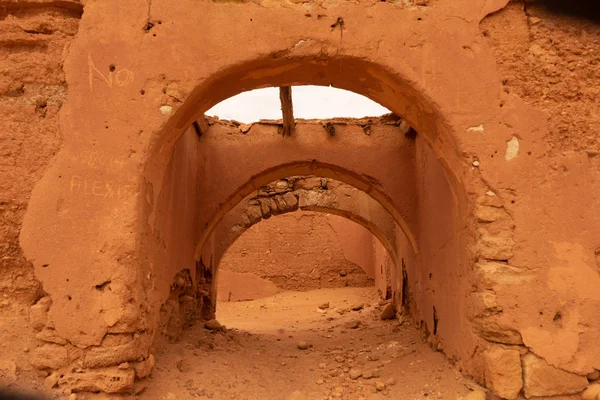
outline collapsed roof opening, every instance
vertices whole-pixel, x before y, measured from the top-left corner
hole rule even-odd
[[[369,98],[350,91],[331,87],[308,85],[304,86],[295,86],[291,87],[294,118],[303,119],[326,119],[338,117],[358,118],[379,116],[390,113],[390,111]],[[205,113],[209,116],[216,116],[221,119],[234,120],[244,123],[249,123],[264,120],[282,119],[282,113],[279,88],[275,87],[269,87],[240,93],[219,103]]]

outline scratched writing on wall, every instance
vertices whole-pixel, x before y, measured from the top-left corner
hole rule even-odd
[[[109,155],[92,151],[84,151],[74,156],[70,156],[71,161],[85,166],[91,168],[100,168],[109,170],[115,172],[123,170],[124,166],[126,165],[126,161],[123,161],[119,156]]]
[[[69,191],[73,194],[77,194],[104,199],[124,199],[131,196],[131,185],[108,180],[94,179],[85,178],[80,176],[75,175],[71,177],[69,188]]]
[[[106,84],[111,89],[115,86],[120,87],[124,87],[131,84],[134,78],[134,73],[130,69],[111,66],[106,74],[101,72],[94,63],[90,53],[88,53],[88,70],[90,91],[93,91],[94,78],[98,79]]]

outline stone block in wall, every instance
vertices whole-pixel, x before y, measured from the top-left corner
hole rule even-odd
[[[504,204],[504,200],[497,196],[493,191],[489,190],[483,195],[479,196],[478,195],[477,202],[480,206],[487,206],[501,208]]]
[[[281,193],[287,191],[289,188],[289,184],[287,180],[280,180],[274,183],[274,189],[277,193]]]
[[[67,348],[63,346],[55,344],[46,344],[37,348],[32,352],[32,356],[30,362],[35,368],[42,369],[50,369],[55,370],[67,365],[69,361]]]
[[[521,334],[515,330],[508,327],[502,326],[492,319],[490,318],[476,318],[473,322],[474,329],[482,338],[494,343],[513,345],[521,345],[523,342]]]
[[[513,257],[513,250],[514,242],[512,235],[508,236],[497,236],[491,235],[484,230],[480,230],[481,234],[478,241],[478,250],[480,257],[490,260],[508,260]]]
[[[337,204],[335,203],[336,197],[335,193],[325,190],[315,190],[309,191],[303,190],[298,192],[299,206],[301,209],[314,206],[336,208]]]
[[[476,263],[475,267],[475,272],[480,284],[484,286],[487,289],[492,289],[499,285],[509,285],[526,283],[534,279],[534,277],[528,270],[511,266],[506,263],[495,261],[484,261]]]
[[[532,353],[529,353],[522,357],[522,363],[524,386],[524,393],[527,398],[538,396],[555,396],[573,394],[578,393],[586,389],[588,385],[587,377],[578,375],[565,371],[559,369],[546,363],[546,361]]]
[[[101,345],[103,347],[111,347],[128,344],[128,343],[132,342],[133,338],[131,334],[106,334],[102,340]]]
[[[55,329],[45,328],[36,334],[36,338],[39,340],[50,343],[54,343],[56,344],[63,345],[67,344],[67,341],[57,335]]]
[[[75,392],[80,392],[84,391],[89,392],[121,393],[129,390],[134,386],[135,373],[133,369],[120,369],[116,367],[107,368],[77,372],[70,372],[63,375],[58,382],[60,388],[68,388]]]
[[[267,199],[269,202],[269,206],[271,211],[271,215],[278,215],[282,213],[284,211],[280,211],[279,206],[277,202],[274,197],[270,197]]]
[[[261,210],[262,218],[267,219],[271,217],[271,213],[270,200],[267,198],[260,198],[259,201]]]
[[[42,298],[34,305],[30,307],[29,315],[30,323],[34,330],[41,330],[46,326],[48,318],[48,312],[52,302],[50,297],[48,296]]]
[[[262,219],[262,213],[260,205],[252,205],[247,208],[246,213],[247,216],[250,222],[250,226],[258,222]]]
[[[282,196],[287,206],[287,210],[290,211],[294,211],[298,209],[298,199],[293,193],[289,192],[287,192]]]
[[[499,207],[491,206],[487,206],[479,206],[476,211],[476,217],[478,222],[483,223],[489,223],[497,221],[505,218],[510,217],[503,208]]]
[[[137,343],[133,342],[128,344],[111,347],[93,347],[86,353],[84,361],[84,367],[89,368],[95,368],[116,365],[124,362],[136,360],[143,356],[143,351]]]
[[[486,387],[502,398],[505,399],[516,399],[523,386],[520,351],[506,349],[499,347],[495,347],[484,353],[485,365],[485,381]]]
[[[275,196],[271,199],[276,203],[278,209],[277,213],[280,214],[284,213],[288,211],[287,206],[287,204],[284,199],[283,196]]]
[[[319,177],[308,177],[310,178],[305,178],[297,180],[294,182],[293,187],[294,190],[303,189],[307,190],[316,189],[320,189],[322,186],[322,179]]]
[[[150,375],[154,368],[155,364],[155,358],[151,353],[148,358],[140,362],[133,363],[133,369],[134,367],[136,377],[140,379],[144,378]]]
[[[230,230],[242,233],[241,232],[252,225],[252,223],[247,213],[244,213],[240,215],[240,222]]]
[[[302,208],[306,207],[315,206],[318,202],[320,198],[320,194],[316,191],[304,190],[299,192],[299,207]]]
[[[474,312],[472,313],[477,317],[487,317],[498,314],[502,312],[502,307],[497,304],[496,295],[494,291],[490,290],[484,290],[480,292],[475,292],[471,294],[471,298]]]

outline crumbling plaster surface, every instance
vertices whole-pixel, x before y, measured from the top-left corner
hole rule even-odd
[[[83,7],[78,1],[67,1],[59,3],[0,3],[0,132],[0,336],[4,345],[1,352],[2,364],[0,375],[8,378],[25,377],[31,369],[28,356],[22,349],[34,347],[38,341],[32,328],[37,324],[28,318],[29,307],[44,295],[42,286],[35,275],[33,265],[24,254],[19,242],[19,236],[33,188],[44,174],[48,165],[61,147],[62,139],[59,123],[59,112],[67,97],[67,83],[62,64],[67,49],[77,31]]]
[[[149,237],[160,233],[154,221],[166,190],[164,182],[175,143],[193,119],[217,102],[241,91],[265,85],[296,84],[331,84],[369,96],[407,120],[440,160],[463,225],[459,231],[477,237],[478,243],[460,263],[475,293],[489,292],[482,303],[472,303],[473,313],[481,312],[520,335],[528,349],[556,367],[581,374],[600,368],[600,349],[597,344],[600,279],[595,258],[600,222],[593,213],[600,207],[598,156],[573,145],[557,153],[548,141],[547,114],[503,88],[497,52],[480,31],[479,20],[504,6],[506,1],[433,2],[430,7],[404,7],[386,2],[369,2],[329,8],[320,19],[297,5],[267,5],[181,1],[174,8],[172,2],[153,0],[150,6],[146,1],[87,1],[77,36],[70,44],[64,67],[69,96],[60,113],[61,149],[32,193],[20,237],[25,256],[34,263],[35,274],[52,300],[50,316],[58,336],[80,347],[100,345],[107,332],[153,332],[158,301],[167,299],[169,281],[155,281],[146,245]],[[379,182],[391,201],[399,201],[389,189],[404,179],[392,174]],[[197,217],[201,227],[219,213],[218,200]],[[518,138],[518,153],[505,157],[507,143]],[[84,155],[92,152],[105,163],[89,165]],[[98,294],[96,287],[110,280],[112,289]],[[314,149],[323,163],[331,154],[323,149]],[[368,162],[355,171],[357,177],[369,172]],[[339,18],[344,18],[343,30],[330,27]],[[403,208],[389,203],[390,212],[402,213]],[[413,219],[415,233],[423,223]],[[226,198],[231,193],[220,193],[216,198]],[[414,209],[422,213],[415,198]],[[222,29],[235,23],[236,29]],[[463,359],[473,348],[463,351]]]

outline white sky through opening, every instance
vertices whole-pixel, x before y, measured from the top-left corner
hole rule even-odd
[[[312,119],[326,119],[340,117],[358,118],[379,116],[390,112],[389,110],[366,97],[346,90],[321,86],[292,86],[292,99],[295,118]],[[225,100],[208,110],[205,115],[217,116],[221,119],[238,121],[244,123],[256,122],[261,119],[282,119],[278,87],[271,87],[241,93]]]

